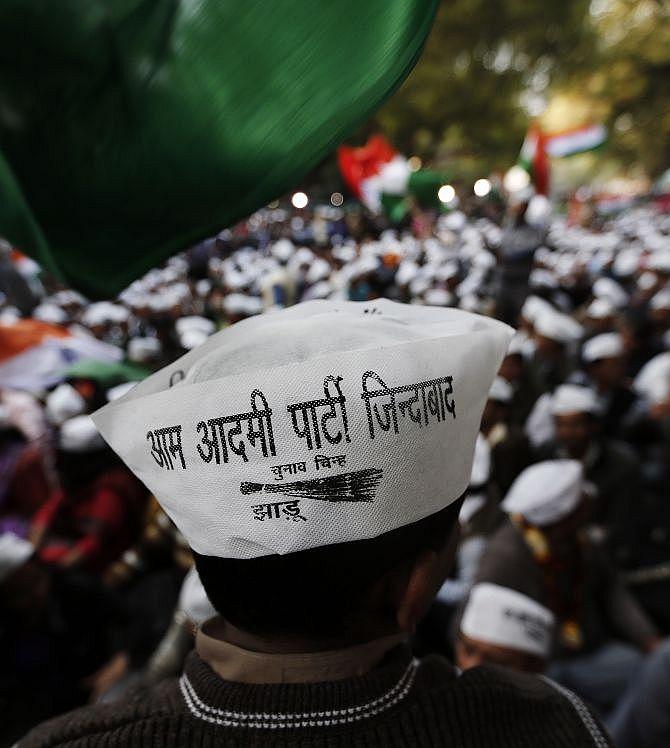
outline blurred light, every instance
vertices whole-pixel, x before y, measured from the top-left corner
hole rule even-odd
[[[525,188],[530,184],[530,176],[526,170],[516,164],[508,170],[503,179],[503,185],[508,192],[516,192]]]
[[[339,192],[335,192],[331,194],[330,200],[331,204],[335,207],[339,207],[343,204],[344,200],[343,195]]]
[[[269,203],[267,207],[271,210],[276,210],[279,206],[279,202],[278,200],[274,200]]]
[[[479,178],[474,184],[474,189],[473,187],[474,194],[478,197],[484,197],[490,193],[491,189],[491,183],[488,179],[484,178]]]
[[[411,172],[415,172],[422,168],[422,159],[417,156],[412,156],[408,159],[407,164]]]
[[[452,201],[456,194],[453,185],[445,184],[440,187],[438,191],[438,199],[443,203],[448,203]]]
[[[293,206],[298,209],[302,209],[306,207],[309,201],[307,195],[303,192],[297,192],[292,195],[291,201]]]

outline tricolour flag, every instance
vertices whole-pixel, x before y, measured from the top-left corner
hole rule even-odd
[[[539,194],[547,194],[549,185],[549,164],[546,149],[546,135],[537,126],[532,126],[528,131],[522,145],[518,160],[518,164],[528,172],[531,177],[535,190]]]
[[[556,158],[565,157],[596,149],[605,143],[607,139],[607,129],[601,123],[596,125],[584,126],[546,135],[546,149],[548,156]]]
[[[108,362],[119,361],[123,358],[123,351],[117,347],[92,338],[75,336],[65,328],[33,319],[20,319],[9,323],[0,323],[0,388],[18,389],[38,393],[58,380],[60,374],[65,367],[79,360],[86,359]]]

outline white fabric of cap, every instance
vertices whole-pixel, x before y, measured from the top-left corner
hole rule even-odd
[[[491,449],[489,443],[483,435],[479,433],[476,440],[474,456],[470,478],[470,485],[476,488],[481,486],[488,482],[490,476],[491,462]]]
[[[664,352],[656,356],[646,363],[638,373],[634,381],[633,386],[634,390],[654,403],[664,402],[670,395],[670,352]]]
[[[0,582],[3,582],[12,572],[23,564],[31,557],[34,552],[34,547],[32,543],[10,532],[0,534]]]
[[[666,310],[670,309],[670,288],[664,288],[655,294],[650,301],[650,308],[653,310]]]
[[[501,505],[504,511],[510,514],[520,514],[530,523],[537,526],[550,525],[566,517],[578,504],[581,499],[583,471],[582,464],[575,460],[552,460],[538,463],[525,469],[515,480]]]
[[[156,497],[197,552],[220,557],[249,558],[374,537],[433,514],[457,499],[468,486],[481,413],[513,330],[499,321],[450,309],[399,304],[383,299],[369,302],[311,301],[237,323],[214,335],[201,346],[137,385],[129,394],[98,411],[93,417],[105,438]]]
[[[194,565],[189,571],[183,581],[179,596],[178,604],[178,608],[183,611],[190,620],[197,625],[200,625],[211,618],[217,615],[217,612],[209,600],[206,593],[199,576],[197,570]]]
[[[108,402],[118,399],[129,392],[137,383],[134,381],[129,381],[117,385],[107,390],[106,395]]]
[[[84,413],[86,409],[86,402],[79,392],[71,385],[67,383],[63,383],[57,387],[47,396],[45,411],[48,419],[52,424],[59,425],[70,418]]]
[[[502,377],[496,375],[489,392],[489,399],[504,403],[508,403],[512,400],[513,394],[513,389],[510,383]]]
[[[628,295],[624,290],[617,282],[610,278],[602,277],[595,281],[592,288],[593,294],[596,298],[603,298],[608,300],[616,307],[622,307],[626,305],[628,301]]]
[[[595,336],[584,343],[582,350],[582,357],[585,362],[590,363],[602,359],[619,357],[624,354],[624,345],[622,336],[617,333],[605,333]]]
[[[541,313],[536,319],[534,323],[535,331],[540,335],[560,343],[567,343],[579,339],[582,333],[582,327],[572,318],[555,310],[547,311]]]
[[[587,316],[592,319],[601,320],[616,314],[616,309],[609,299],[603,298],[597,298],[592,301],[587,308],[586,311]]]
[[[161,354],[162,347],[160,342],[157,338],[149,337],[140,337],[129,340],[127,351],[128,358],[131,362],[142,363],[152,360]]]
[[[175,328],[178,335],[181,335],[190,330],[197,330],[202,332],[207,336],[211,334],[215,331],[216,327],[215,323],[211,320],[201,316],[193,315],[179,318],[175,323]]]
[[[89,415],[79,415],[64,422],[60,428],[58,441],[60,449],[67,452],[76,453],[89,453],[100,449],[105,446],[105,443],[92,419]]]
[[[544,659],[548,658],[551,648],[554,623],[554,616],[549,610],[529,597],[514,590],[490,583],[482,582],[472,588],[461,622],[461,632],[474,640],[531,654]]]
[[[551,410],[552,415],[565,415],[579,413],[588,413],[596,415],[600,413],[600,409],[597,397],[594,391],[587,387],[571,384],[564,384],[557,387],[553,395]]]

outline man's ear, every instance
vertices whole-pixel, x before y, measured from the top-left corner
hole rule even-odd
[[[421,553],[413,565],[408,575],[406,584],[397,602],[396,615],[396,620],[400,630],[412,634],[415,630],[418,623],[427,612],[436,592],[435,585],[435,578],[438,573],[439,557],[435,551],[428,550]]]
[[[406,578],[406,583],[396,594],[396,621],[400,630],[409,633],[413,633],[418,623],[426,615],[435,596],[439,590],[448,574],[452,571],[460,534],[460,525],[456,523],[444,548],[438,552],[431,550],[424,551],[417,557]]]

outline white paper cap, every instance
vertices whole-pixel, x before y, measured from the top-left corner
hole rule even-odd
[[[546,608],[527,596],[516,591],[494,584],[484,582],[476,585],[471,590],[461,622],[461,632],[474,640],[531,654],[544,659],[548,658],[551,649],[554,621],[554,615]]]
[[[478,425],[488,392],[513,330],[496,320],[449,309],[398,304],[384,299],[371,302],[312,301],[238,323],[209,338],[203,345],[137,385],[129,394],[100,410],[93,416],[103,436],[135,473],[147,485],[197,552],[220,557],[249,558],[375,537],[438,512],[459,497],[468,486]]]
[[[553,524],[568,515],[577,505],[581,499],[583,469],[581,463],[575,460],[552,460],[538,463],[527,468],[519,475],[511,487],[501,506],[509,514],[521,514],[529,523],[539,526]]]
[[[145,363],[153,360],[160,355],[162,348],[160,341],[156,338],[150,337],[137,337],[130,340],[128,344],[127,353],[128,360],[135,363]]]
[[[117,385],[109,389],[106,393],[106,397],[108,402],[118,399],[129,392],[138,382],[133,381],[129,381]]]
[[[484,436],[480,433],[477,437],[475,447],[474,457],[470,477],[470,487],[476,490],[488,482],[490,476],[491,462],[491,450],[488,442]]]
[[[601,298],[596,298],[587,306],[586,313],[589,318],[598,320],[605,319],[615,314],[616,313],[616,309],[609,299]]]
[[[34,551],[34,547],[32,543],[10,532],[0,534],[0,582],[2,582],[16,569],[26,562],[32,555]]]
[[[175,328],[178,335],[181,335],[188,331],[195,330],[202,331],[207,337],[215,331],[216,327],[215,323],[210,319],[200,316],[193,315],[179,318],[175,323]]]
[[[97,429],[91,417],[87,415],[80,415],[66,421],[61,425],[59,433],[59,447],[64,451],[74,453],[89,453],[100,449],[106,445]]]
[[[621,335],[617,333],[606,333],[595,336],[584,343],[582,350],[582,357],[585,362],[590,363],[602,359],[619,357],[624,354],[624,348],[623,339]]]
[[[587,387],[571,384],[564,384],[557,387],[553,395],[551,409],[552,415],[565,415],[577,413],[588,413],[596,415],[601,412],[597,397],[594,391]]]
[[[178,605],[179,609],[183,611],[190,620],[196,624],[200,625],[209,619],[217,615],[217,612],[209,600],[202,584],[196,568],[192,567],[187,574],[183,581],[179,596]]]
[[[593,285],[592,290],[595,297],[606,299],[612,303],[616,307],[622,307],[626,305],[628,301],[628,295],[621,286],[617,282],[610,278],[602,277],[596,280]]]
[[[64,383],[57,387],[47,396],[45,411],[47,417],[51,424],[59,425],[68,419],[86,412],[86,402],[79,392],[70,384]]]
[[[508,381],[502,377],[496,376],[489,392],[489,399],[504,403],[509,403],[513,396],[513,391],[512,387]]]
[[[62,308],[54,303],[45,302],[37,306],[32,313],[32,317],[41,321],[57,325],[66,323],[68,319],[68,316]]]
[[[666,287],[655,294],[650,301],[650,308],[653,310],[666,310],[670,309],[670,288]]]
[[[581,325],[572,318],[554,310],[546,310],[537,317],[534,324],[536,332],[540,335],[560,343],[566,343],[577,340],[581,337],[582,331]]]

